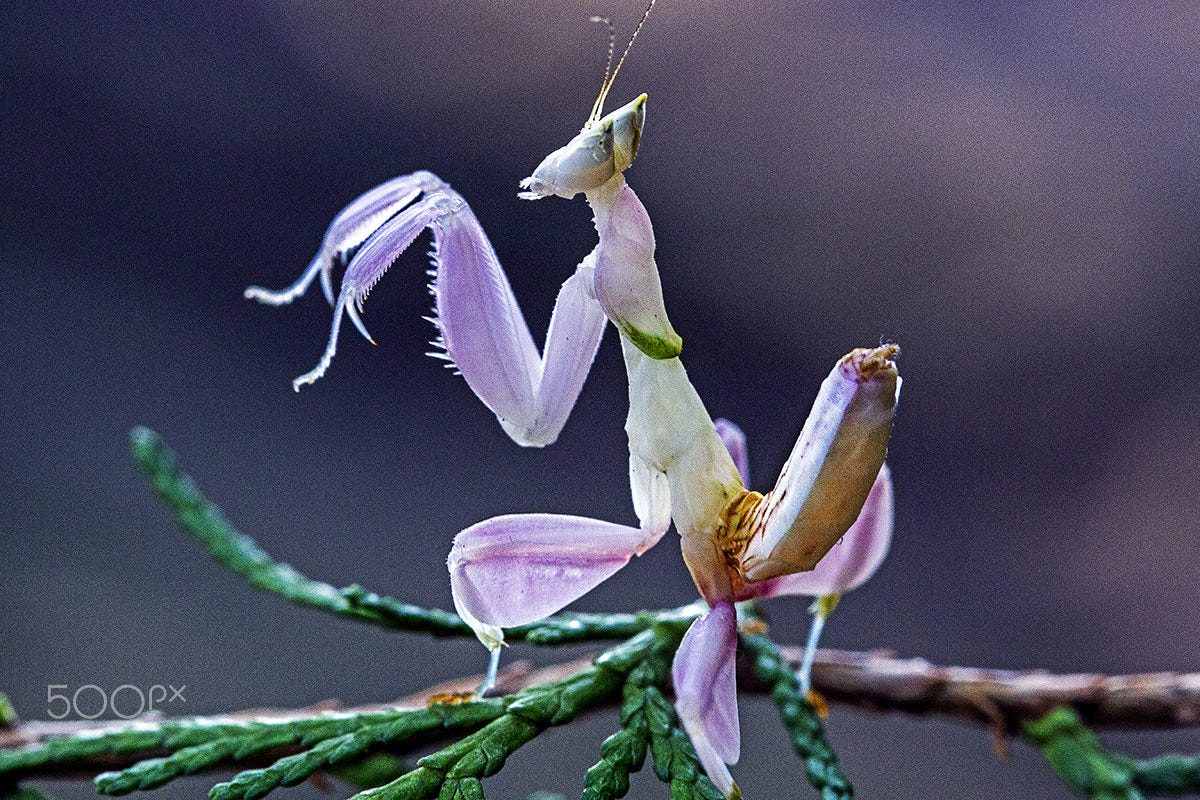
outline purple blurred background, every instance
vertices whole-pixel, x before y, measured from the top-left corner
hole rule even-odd
[[[417,603],[450,607],[444,559],[454,532],[499,512],[555,511],[633,522],[626,477],[624,376],[612,330],[560,442],[542,452],[517,449],[463,383],[423,355],[430,337],[421,253],[407,254],[371,294],[364,315],[378,348],[347,328],[328,376],[296,395],[288,383],[318,360],[330,313],[316,292],[283,311],[243,301],[244,285],[284,286],[308,263],[332,214],[361,191],[397,174],[428,167],[461,190],[490,234],[539,341],[558,285],[596,241],[583,200],[518,201],[515,184],[580,127],[600,83],[606,34],[588,16],[612,15],[622,43],[643,9],[636,2],[238,2],[17,3],[0,12],[5,93],[0,105],[2,416],[0,427],[0,685],[26,719],[46,718],[46,685],[187,684],[187,713],[388,699],[485,665],[480,645],[395,635],[321,617],[257,593],[214,565],[155,502],[127,458],[126,431],[140,422],[160,431],[213,499],[272,554],[337,585],[357,582]],[[878,575],[839,607],[824,642],[842,648],[888,648],[941,663],[1117,672],[1195,669],[1200,661],[1200,476],[1200,381],[1193,354],[1200,328],[1200,18],[1193,3],[736,3],[661,1],[615,86],[609,107],[648,91],[648,126],[629,178],[654,219],[664,291],[690,374],[712,413],[734,419],[749,433],[755,489],[770,488],[829,366],[851,347],[898,341],[905,386],[890,455],[899,500],[895,546]],[[834,710],[828,730],[862,798],[1063,798],[1069,794],[1031,749],[998,762],[985,732],[944,722]],[[522,797],[539,788],[576,796],[612,717],[540,738],[488,784],[490,798]],[[812,797],[767,701],[743,700],[743,761],[733,772],[749,798]],[[672,536],[577,606],[627,610],[687,603],[695,596]],[[1108,736],[1133,753],[1200,750],[1200,734]],[[770,604],[777,639],[801,642],[808,623],[803,599]],[[164,791],[162,797],[193,797],[212,782],[198,779]],[[557,654],[516,645],[505,656],[546,662]],[[644,775],[630,796],[662,797],[666,791]],[[64,797],[90,797],[89,784],[50,787]]]

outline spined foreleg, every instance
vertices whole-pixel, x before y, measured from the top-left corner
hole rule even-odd
[[[595,298],[592,258],[586,259],[563,285],[552,315],[544,355],[539,354],[504,272],[483,229],[462,196],[430,172],[418,172],[389,181],[359,197],[335,218],[324,238],[320,251],[296,284],[277,292],[251,286],[245,296],[274,305],[287,303],[304,292],[319,274],[327,298],[335,307],[329,340],[317,367],[292,382],[295,389],[321,378],[333,360],[343,314],[370,340],[359,313],[370,289],[425,228],[431,229],[434,238],[432,281],[438,337],[436,343],[483,402],[495,413],[510,436],[522,445],[541,446],[553,441],[565,423],[590,368],[607,319]],[[331,273],[338,262],[348,263],[336,301],[333,297]]]

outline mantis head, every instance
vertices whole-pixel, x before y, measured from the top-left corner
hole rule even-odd
[[[599,188],[630,165],[637,152],[645,117],[646,93],[600,119],[590,119],[581,132],[566,145],[547,156],[528,178],[521,181],[522,199],[534,199],[555,195],[569,199],[581,192],[588,192]]]

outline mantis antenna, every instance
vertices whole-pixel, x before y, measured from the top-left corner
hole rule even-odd
[[[605,24],[608,29],[609,36],[609,40],[605,70],[601,88],[608,84],[609,78],[611,72],[612,62],[615,44],[615,29],[609,17],[593,16],[589,20],[589,22]],[[591,115],[596,116],[596,108],[594,103]]]
[[[634,31],[615,68],[610,73],[606,64],[606,73],[601,90],[594,104],[588,119],[589,124],[600,119],[604,103],[608,93],[631,48],[656,1],[651,0]],[[609,64],[611,64],[612,46],[612,27],[610,22],[610,41]],[[607,21],[602,18],[592,17],[592,21]]]

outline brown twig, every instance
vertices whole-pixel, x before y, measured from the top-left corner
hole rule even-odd
[[[1200,726],[1200,673],[1154,673],[1112,676],[1097,674],[1052,674],[1044,670],[1019,671],[937,666],[920,658],[900,659],[889,653],[824,650],[819,652],[813,671],[813,685],[831,702],[877,711],[901,711],[921,715],[935,714],[1016,732],[1021,722],[1036,720],[1055,707],[1070,706],[1088,726],[1151,729]],[[784,649],[789,659],[797,659],[799,650]]]
[[[820,650],[813,669],[813,687],[830,702],[875,711],[901,711],[918,715],[940,715],[988,727],[998,738],[1017,733],[1022,722],[1035,720],[1057,706],[1072,706],[1088,726],[1157,729],[1200,726],[1200,673],[1157,673],[1117,676],[1090,674],[1055,675],[1042,670],[1018,671],[938,666],[919,658],[900,659],[888,653]],[[0,750],[37,744],[48,738],[87,731],[112,732],[161,720],[143,718],[135,722],[27,722],[0,732]],[[590,657],[535,669],[526,662],[513,663],[502,675],[497,689],[503,694],[514,693],[530,686],[560,680],[588,666]],[[73,762],[66,771],[50,765],[30,777],[64,777],[122,768],[163,753],[106,754],[84,762]],[[470,692],[480,681],[479,675],[449,681],[389,704],[343,709],[355,714],[388,708],[421,708],[434,696]],[[297,710],[251,710],[225,715],[219,719],[243,722],[249,720],[281,721],[307,717],[340,705],[332,702]],[[765,689],[746,669],[739,677],[739,686],[746,692],[761,692]],[[254,760],[268,763],[297,749],[277,748]],[[449,732],[414,743],[412,748],[433,746],[455,734]],[[784,653],[794,666],[799,664],[801,650],[786,647]]]

